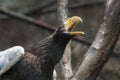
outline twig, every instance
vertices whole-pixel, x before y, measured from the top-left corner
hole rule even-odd
[[[86,3],[74,5],[69,7],[69,9],[74,9],[86,7],[92,7],[99,6],[103,5],[105,1],[95,1],[97,2]]]
[[[86,45],[87,46],[89,46],[93,43],[87,40],[86,39],[84,36],[80,37],[81,36],[75,36],[77,37],[73,38],[75,41],[80,42]]]
[[[33,9],[26,13],[24,14],[26,15],[30,16],[28,15],[34,15],[39,14],[44,10],[47,8],[51,7],[52,6],[58,2],[56,0],[51,2],[50,2],[41,7],[42,6],[38,6],[38,7]]]
[[[71,6],[67,6],[69,7],[67,8],[71,10],[78,9],[85,7],[91,7],[100,6],[104,4],[104,1],[96,1],[98,2],[86,3],[80,4]],[[40,16],[41,15],[50,13],[57,12],[57,11],[56,7],[55,9],[49,9],[39,12],[41,11],[38,12]],[[30,14],[33,15],[35,14]],[[28,11],[28,13],[29,13],[29,12]],[[37,13],[37,12],[36,11],[36,13]]]
[[[48,3],[42,7],[41,6],[33,9],[25,13],[22,13],[29,16],[31,16],[36,15],[34,16],[38,15],[49,14],[50,13],[57,12],[57,8],[53,9],[49,9],[49,6],[50,8],[52,4],[53,6],[56,2],[57,4],[57,1],[53,1],[49,3]],[[86,3],[81,4],[70,6],[68,6],[68,9],[72,10],[81,8],[85,7],[89,7],[100,6],[104,4],[104,1],[96,1],[98,2]],[[46,9],[47,9],[47,10],[46,11]],[[5,16],[5,18],[6,18],[6,17]]]

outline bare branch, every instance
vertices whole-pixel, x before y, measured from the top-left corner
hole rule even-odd
[[[73,80],[74,77],[78,78],[80,80],[95,80],[102,68],[108,59],[119,37],[120,33],[120,8],[119,10],[120,6],[120,0],[112,0],[108,0],[107,5],[105,14],[103,23],[102,23],[94,41],[89,49],[85,55],[80,67],[79,68],[75,74],[73,78],[69,79],[72,80]],[[108,2],[110,1],[110,3]]]
[[[62,71],[63,78],[62,76],[63,79],[61,80],[68,80],[73,74],[71,63],[71,40],[66,47],[63,57],[60,62],[60,66]]]
[[[49,31],[54,31],[56,28],[54,26],[48,25],[48,24],[44,22],[39,20],[39,21],[33,19],[29,17],[23,15],[10,10],[5,8],[0,8],[0,13],[4,14],[13,18],[18,19],[22,21],[24,21],[31,24],[36,25],[36,27],[37,27],[48,30]]]
[[[59,24],[64,24],[64,23],[68,16],[68,8],[67,10],[68,1],[66,0],[58,0],[58,19],[61,23]]]
[[[70,76],[71,77],[72,76],[72,72],[71,61],[71,42],[69,42],[69,43],[66,47],[63,57],[60,62],[60,66],[62,73],[63,79],[61,80],[68,80]],[[67,6],[68,4],[68,0],[58,0],[58,19],[61,23],[59,24],[64,24],[65,20],[67,19],[68,14],[68,10]]]
[[[47,9],[52,6],[56,4],[58,2],[56,0],[51,2],[50,2],[45,5],[41,7],[42,6],[38,6],[38,7],[31,10],[24,14],[27,15],[34,15],[32,14],[37,15],[38,14],[39,16],[41,12],[42,13],[43,10]]]
[[[86,7],[94,7],[103,5],[105,1],[96,1],[94,2],[88,3],[84,3],[71,6],[69,6],[69,9],[74,9]]]
[[[104,1],[96,1],[98,2],[87,3],[79,4],[71,6],[68,6],[69,11],[70,10],[79,9],[85,7],[89,7],[102,6],[104,3]],[[55,9],[48,9],[40,12],[39,15],[47,14],[55,12],[57,12],[57,11],[56,7]],[[29,12],[28,11],[28,13],[29,13]]]
[[[57,1],[53,1],[51,2],[50,2],[41,7],[42,6],[39,6],[27,12],[23,13],[24,14],[28,16],[36,16],[40,15],[49,14],[55,12],[57,12],[57,8],[52,9],[54,8],[51,9],[49,8],[57,3]],[[68,6],[68,9],[72,10],[77,9],[79,9],[85,7],[91,7],[100,6],[104,4],[104,1],[98,1],[89,3],[75,4],[77,5]],[[5,16],[4,18],[6,18]]]

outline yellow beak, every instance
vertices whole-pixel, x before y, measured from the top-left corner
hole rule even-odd
[[[68,34],[69,33],[71,35],[81,35],[85,34],[85,33],[81,31],[77,31],[71,32],[71,31],[75,26],[77,23],[82,22],[84,21],[80,18],[81,17],[75,16],[72,17],[67,19],[64,24],[66,26],[64,26]]]

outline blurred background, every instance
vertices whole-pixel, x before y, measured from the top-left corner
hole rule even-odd
[[[84,23],[80,24],[77,25],[76,30],[80,30],[85,32],[86,33],[84,36],[80,37],[85,43],[79,41],[73,40],[72,41],[72,63],[73,69],[77,66],[80,61],[81,61],[82,57],[88,49],[90,45],[93,41],[96,35],[97,30],[98,30],[101,23],[102,23],[104,14],[105,6],[105,0],[68,0],[69,4],[69,16],[79,16],[83,19]],[[16,19],[12,17],[9,17],[0,12],[0,49],[1,51],[8,48],[16,45],[20,45],[26,48],[34,44],[36,44],[41,40],[53,33],[45,29],[43,29],[39,26],[40,27],[37,27],[33,24],[28,23],[22,20]],[[0,8],[7,8],[21,14],[31,17],[36,20],[38,21],[42,21],[43,23],[47,23],[47,25],[49,25],[56,26],[56,27],[60,26],[58,19],[57,10],[57,0],[0,0]],[[105,65],[100,74],[97,80],[120,80],[120,39],[119,39],[115,48],[109,60]]]

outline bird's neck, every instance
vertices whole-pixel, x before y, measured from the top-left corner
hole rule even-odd
[[[66,46],[68,42],[67,40],[67,42],[59,41],[59,39],[55,40],[56,39],[52,39],[54,38],[50,36],[50,37],[47,38],[41,41],[39,44],[35,45],[27,50],[25,51],[31,54],[32,55],[36,56],[35,61],[37,60],[38,63],[37,64],[38,66],[42,66],[39,68],[41,69],[43,73],[41,74],[44,74],[50,77],[51,77],[51,75],[53,72],[54,67],[60,60],[61,59],[64,52]],[[36,63],[37,62],[34,63],[35,65]]]

